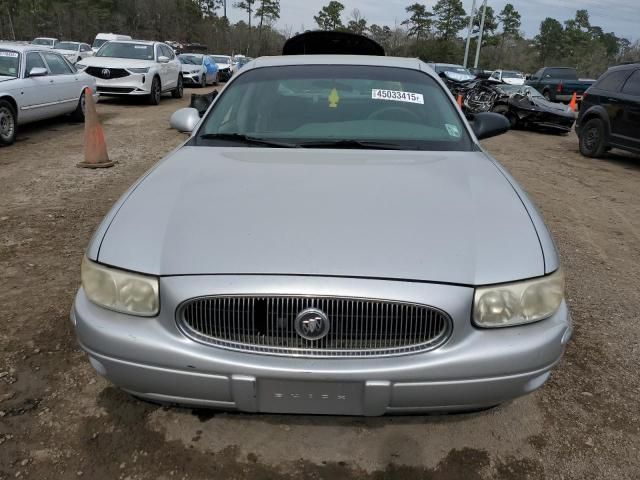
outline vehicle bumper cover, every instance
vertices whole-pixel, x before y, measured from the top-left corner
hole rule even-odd
[[[101,94],[106,96],[119,95],[150,95],[151,79],[152,77],[148,74],[132,74],[126,77],[113,79],[102,79],[95,76],[97,89]]]
[[[560,360],[572,332],[571,319],[565,303],[550,319],[526,326],[490,330],[473,328],[469,317],[473,290],[465,287],[417,284],[411,286],[418,297],[423,289],[431,299],[433,293],[446,303],[462,293],[465,299],[455,313],[448,309],[454,321],[454,333],[447,343],[435,351],[394,357],[376,358],[299,358],[230,351],[193,342],[180,333],[173,318],[174,306],[171,300],[158,318],[139,318],[108,311],[91,303],[80,288],[71,313],[79,342],[96,371],[115,385],[137,396],[156,401],[185,405],[254,412],[359,415],[466,410],[492,406],[528,393],[542,386],[549,377],[551,368]],[[410,292],[404,300],[416,301],[414,293]],[[311,289],[316,279],[310,279]],[[346,284],[351,280],[339,279]],[[383,284],[399,283],[378,281]]]

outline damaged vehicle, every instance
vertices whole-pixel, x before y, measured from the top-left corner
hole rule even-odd
[[[525,85],[518,85],[500,84],[492,81],[482,80],[467,82],[459,82],[448,80],[447,85],[452,92],[454,96],[461,95],[463,99],[463,111],[468,115],[491,111],[506,116],[512,127],[551,129],[564,132],[569,132],[575,122],[575,114],[566,105],[549,101],[533,87]]]

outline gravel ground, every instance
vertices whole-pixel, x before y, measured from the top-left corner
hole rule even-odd
[[[95,227],[111,205],[136,178],[186,137],[168,128],[169,115],[188,100],[165,99],[158,108],[136,102],[108,101],[98,105],[111,157],[120,163],[112,169],[93,171],[74,167],[82,158],[83,127],[60,119],[23,128],[14,147],[0,149],[0,360],[0,479],[16,478],[167,479],[245,478],[436,479],[559,479],[636,479],[640,474],[640,344],[640,158],[616,153],[601,161],[580,157],[574,133],[564,136],[515,131],[485,142],[486,148],[500,160],[532,196],[554,234],[568,277],[568,295],[576,330],[565,357],[545,386],[534,394],[479,414],[367,418],[252,415],[161,408],[134,400],[96,376],[76,344],[68,314],[79,279],[79,266],[83,251]]]

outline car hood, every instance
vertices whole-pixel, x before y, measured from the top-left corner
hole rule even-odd
[[[509,85],[517,85],[517,86],[526,84],[524,79],[510,78],[504,78],[501,80],[505,83]]]
[[[0,82],[3,82],[11,80],[16,80],[17,78],[15,77],[0,75]]]
[[[82,60],[81,64],[88,66],[110,68],[143,68],[155,65],[155,61],[151,60],[140,60],[109,57],[98,57],[92,56]]]
[[[544,262],[542,250],[531,218],[508,179],[483,152],[429,152],[183,147],[161,162],[134,188],[111,221],[99,249],[98,262],[139,272],[164,276],[198,274],[289,274],[406,279],[472,285],[497,283],[544,275]]]
[[[78,52],[77,50],[59,49],[53,49],[57,52],[64,55],[70,55],[77,54]]]
[[[202,68],[201,66],[193,65],[184,65],[183,63],[182,67],[182,71],[185,72],[197,72],[201,70]]]

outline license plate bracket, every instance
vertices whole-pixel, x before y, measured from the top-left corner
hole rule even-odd
[[[356,382],[295,381],[267,379],[259,379],[258,384],[258,411],[268,413],[326,414],[331,415],[363,415],[364,384]]]

